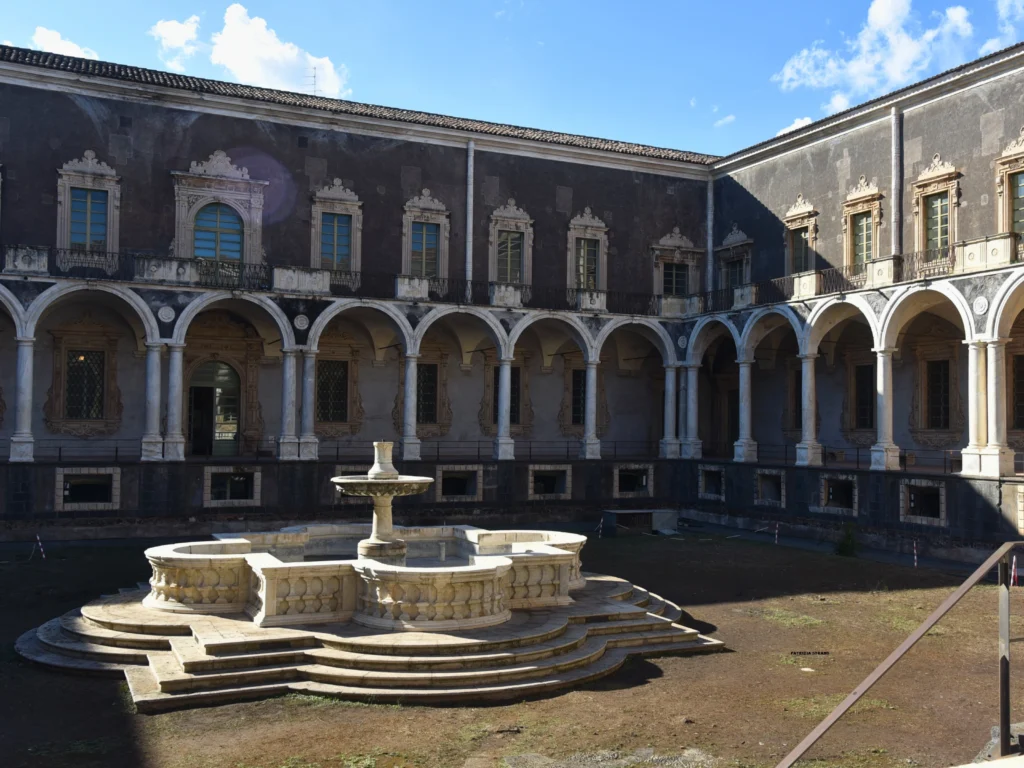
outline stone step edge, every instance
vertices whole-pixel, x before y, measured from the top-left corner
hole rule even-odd
[[[56,653],[48,649],[38,638],[35,627],[22,634],[15,642],[15,650],[23,658],[32,663],[43,667],[60,669],[64,671],[93,676],[120,678],[125,671],[131,669],[148,669],[148,667],[136,665],[126,665],[80,658]]]
[[[145,665],[149,663],[148,654],[153,652],[86,643],[65,634],[59,618],[48,621],[35,630],[38,641],[52,653],[91,660],[127,665],[138,664]]]
[[[60,617],[62,629],[67,633],[79,637],[84,641],[97,645],[101,645],[139,650],[170,650],[169,637],[148,634],[120,632],[106,628],[81,615],[80,610],[76,609],[66,613]]]

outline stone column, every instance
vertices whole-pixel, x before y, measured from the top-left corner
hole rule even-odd
[[[597,436],[597,361],[586,361],[586,379],[584,433],[580,453],[580,459],[600,459],[600,441]]]
[[[296,385],[296,350],[285,350],[283,354],[282,367],[281,420],[281,433],[278,445],[278,458],[282,460],[295,460],[299,458],[299,443],[296,433],[295,415],[297,390]]]
[[[511,384],[511,368],[512,358],[502,358],[499,367],[499,376],[497,398],[497,435],[494,446],[494,459],[499,460],[509,460],[514,459],[514,441],[511,437],[510,430]]]
[[[739,438],[734,445],[734,462],[757,462],[757,443],[752,439],[751,418],[751,368],[753,361],[747,360],[737,360],[739,368]]]
[[[146,378],[145,423],[144,432],[141,443],[141,461],[155,461],[163,459],[163,441],[160,430],[161,393],[162,389],[161,374],[161,365],[162,343],[148,343],[146,358]]]
[[[816,441],[817,426],[816,419],[817,415],[816,400],[816,364],[817,354],[800,355],[802,367],[801,389],[802,401],[801,430],[802,428],[801,442],[796,445],[796,466],[822,466],[822,446]]]
[[[405,358],[405,369],[403,423],[402,447],[404,460],[420,460],[420,441],[417,436],[417,366],[418,354],[407,354]]]
[[[893,395],[892,378],[892,356],[895,349],[876,349],[876,412],[877,442],[871,447],[871,470],[899,470],[899,448],[894,443],[892,437],[892,421],[893,417],[892,402]]]
[[[302,389],[299,447],[299,458],[305,460],[318,460],[318,439],[315,433],[314,421],[315,413],[316,350],[306,350],[303,354]]]
[[[1014,453],[1007,444],[1006,403],[1006,382],[1007,376],[1005,356],[1005,346],[1009,339],[994,339],[987,342],[987,443],[982,453],[982,475],[989,477],[1013,476],[1014,472]]]
[[[686,427],[685,438],[681,444],[683,458],[698,459],[702,457],[702,442],[698,437],[698,407],[699,397],[698,379],[700,364],[690,364],[686,366],[687,375],[686,394],[687,398],[686,409]]]
[[[678,366],[665,366],[664,417],[663,436],[659,446],[659,455],[663,458],[679,458],[679,441],[676,436],[676,386]]]
[[[986,343],[982,341],[964,341],[968,348],[968,445],[962,450],[962,465],[961,474],[978,476],[982,474],[982,451],[987,445],[986,370]]]
[[[183,383],[183,360],[184,344],[168,344],[169,353],[168,378],[167,417],[166,431],[164,443],[164,460],[179,461],[184,460],[185,448],[185,441],[182,429],[182,411],[184,402]]]
[[[34,458],[34,442],[32,427],[33,372],[34,338],[17,338],[16,397],[15,432],[11,439],[10,462],[32,462]]]

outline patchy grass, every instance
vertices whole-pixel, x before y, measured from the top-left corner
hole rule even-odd
[[[818,720],[824,719],[831,712],[846,698],[847,694],[831,694],[789,699],[783,701],[783,711]],[[896,706],[883,699],[860,699],[850,712],[865,712],[885,710],[897,710]]]
[[[782,609],[771,607],[755,607],[746,610],[749,615],[758,617],[787,628],[806,628],[819,626],[825,623],[822,619]]]
[[[381,703],[358,701],[351,701],[328,696],[323,696],[312,694],[298,694],[292,693],[281,697],[286,706],[309,708],[335,707],[356,708],[400,709],[403,705],[394,703]]]

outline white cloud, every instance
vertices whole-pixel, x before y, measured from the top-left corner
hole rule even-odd
[[[9,40],[3,40],[1,45],[10,46],[14,46],[13,42]]]
[[[292,43],[280,40],[275,31],[269,28],[265,19],[258,17],[250,17],[246,8],[235,2],[225,12],[223,29],[212,36],[211,62],[223,67],[239,82],[271,88],[307,92],[311,90],[314,71],[316,76],[316,93],[332,97],[346,97],[350,92],[347,86],[348,73],[344,65],[335,66],[329,57],[316,57]]]
[[[1024,0],[997,0],[997,8],[999,35],[989,39],[983,44],[979,52],[980,55],[985,55],[1009,46],[1017,41],[1016,25],[1024,21]]]
[[[934,63],[945,69],[966,59],[965,46],[974,33],[967,9],[957,4],[933,15],[933,26],[924,30],[912,17],[911,0],[872,0],[866,21],[856,38],[847,42],[847,52],[826,49],[819,40],[792,56],[772,78],[786,92],[802,87],[835,89],[832,96],[822,108],[828,113],[847,108],[853,98],[869,98],[905,85],[923,76]],[[999,0],[1023,5],[1024,0]]]
[[[159,56],[165,65],[170,69],[177,72],[184,72],[184,60],[193,55],[198,47],[197,42],[200,19],[198,15],[192,15],[183,22],[171,20],[160,20],[149,29],[148,34],[157,40],[160,44]]]
[[[717,113],[719,110],[719,106],[717,105],[713,105],[712,107],[712,111],[713,113]]]
[[[736,119],[734,114],[730,114],[714,122],[714,127],[717,128],[722,127],[731,123]]]
[[[812,118],[808,117],[800,117],[802,118],[797,118],[789,125],[777,132],[776,136],[780,136],[787,133],[797,130],[813,122]]]
[[[696,97],[691,97],[689,104],[691,108],[695,108],[697,105],[697,101]]]
[[[47,52],[76,57],[92,59],[99,59],[98,54],[93,50],[79,45],[62,37],[61,33],[37,25],[31,40],[32,45],[36,48]]]

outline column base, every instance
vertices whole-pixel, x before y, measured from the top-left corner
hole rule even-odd
[[[894,444],[876,444],[871,447],[871,464],[870,469],[874,471],[896,471],[900,469],[900,450],[898,446]]]
[[[514,460],[514,454],[515,443],[512,438],[504,437],[497,437],[494,442],[493,458],[496,460]]]
[[[678,439],[672,438],[663,438],[659,443],[659,458],[680,458],[680,444]]]
[[[11,439],[9,462],[30,462],[34,461],[34,438],[31,436],[21,436],[15,435]]]
[[[811,442],[801,442],[796,445],[796,466],[822,466],[823,462],[823,449],[822,445],[813,441]]]
[[[601,459],[600,444],[600,440],[596,438],[585,438],[581,441],[579,459]]]
[[[299,460],[299,440],[295,437],[281,437],[278,442],[278,460]]]
[[[688,459],[702,459],[702,441],[698,439],[684,439],[680,441],[680,457]]]
[[[1015,475],[1014,462],[1014,451],[1008,447],[996,446],[987,446],[979,449],[980,459],[980,476],[994,478],[1011,476]]]
[[[318,452],[319,440],[314,436],[304,436],[299,438],[299,459],[304,460],[318,460]]]
[[[175,437],[166,437],[164,441],[163,455],[165,461],[184,461],[185,455],[185,439],[181,436]]]
[[[419,461],[421,457],[420,452],[421,441],[415,437],[403,437],[402,442],[402,459],[405,461]]]
[[[143,436],[141,442],[141,455],[140,457],[142,461],[162,461],[164,457],[164,439],[158,435],[151,436]]]
[[[757,442],[751,439],[740,439],[735,442],[734,447],[734,461],[744,463],[753,463],[757,461]]]
[[[358,558],[372,560],[389,565],[406,566],[407,545],[404,540],[396,539],[389,541],[376,540],[372,538],[361,540],[357,546]]]

